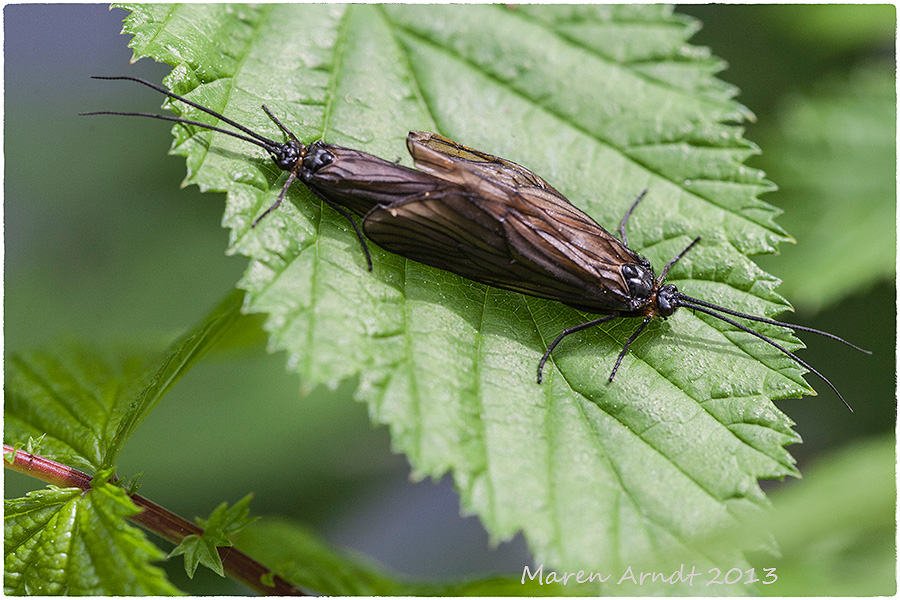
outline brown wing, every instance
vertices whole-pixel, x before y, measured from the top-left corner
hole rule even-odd
[[[630,296],[621,268],[627,264],[645,264],[642,258],[630,250],[533,173],[513,163],[463,147],[434,134],[428,134],[451,150],[444,152],[420,143],[411,134],[408,143],[419,167],[426,160],[430,171],[447,182],[435,190],[374,209],[363,219],[363,228],[367,236],[387,250],[486,284],[534,296],[552,299],[586,311],[601,313],[637,310],[636,300]]]
[[[478,185],[479,180],[486,180],[516,188],[524,186],[544,189],[568,203],[568,200],[543,179],[529,170],[511,161],[467,147],[438,134],[430,132],[410,131],[407,138],[407,146],[417,168],[445,180],[466,185]]]

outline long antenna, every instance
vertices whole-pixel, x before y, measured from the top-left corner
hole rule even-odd
[[[107,115],[130,116],[134,116],[151,118],[185,124],[194,125],[228,135],[254,144],[268,151],[273,152],[277,150],[280,145],[273,142],[271,143],[262,142],[252,138],[227,130],[198,121],[177,117],[152,113],[130,112],[100,111],[93,112],[78,113],[79,116]]]
[[[842,343],[858,351],[871,355],[872,352],[864,349],[836,335],[820,330],[809,327],[778,321],[732,310],[691,297],[679,292],[676,298],[679,302],[685,301],[723,313],[754,321],[783,327],[795,330],[813,333],[829,338]]]
[[[83,116],[104,115],[133,116],[151,118],[196,126],[221,133],[249,142],[266,150],[279,168],[290,172],[276,201],[250,224],[253,228],[266,216],[281,205],[289,187],[297,179],[307,147],[285,126],[264,103],[261,108],[287,137],[291,141],[284,143],[276,142],[236,122],[213,110],[185,98],[149,81],[129,76],[92,76],[92,79],[134,81],[197,109],[234,127],[248,136],[194,120],[173,116],[139,112],[99,111],[79,114]],[[373,266],[368,246],[362,232],[350,214],[335,202],[313,191],[315,195],[349,221],[362,246],[368,266],[368,270],[372,272]]]
[[[749,333],[771,345],[817,376],[827,384],[835,393],[846,407],[853,413],[853,410],[834,385],[823,375],[810,365],[794,354],[770,338],[754,330],[731,319],[706,308],[702,305],[682,300],[678,303],[682,307],[701,312],[707,314],[730,324],[747,333]]]
[[[127,76],[91,76],[92,79],[105,80],[127,80],[139,83],[204,112],[229,124],[241,131],[273,147],[282,145],[230,119],[219,113],[172,92],[157,84],[138,78]],[[216,128],[212,126],[186,119],[177,121],[178,117],[167,118],[160,115],[151,115],[154,117],[177,122],[184,122],[197,125],[224,133],[241,137],[231,132]],[[129,113],[102,112],[98,113],[82,113],[86,114],[117,114],[131,116],[151,116],[149,113]]]

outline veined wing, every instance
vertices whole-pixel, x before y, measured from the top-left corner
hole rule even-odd
[[[502,158],[467,147],[436,133],[417,131],[410,131],[407,138],[407,146],[417,168],[445,180],[477,188],[482,181],[488,181],[495,185],[500,184],[514,188],[533,187],[544,190],[567,202],[564,196],[543,179],[529,170],[517,164]]]
[[[461,184],[484,199],[482,206],[498,220],[507,223],[506,233],[512,245],[522,254],[541,260],[544,253],[550,261],[544,266],[558,277],[577,272],[586,279],[611,283],[611,292],[623,302],[628,290],[623,278],[611,272],[611,266],[642,262],[642,259],[583,212],[572,205],[566,197],[539,176],[522,166],[502,158],[465,146],[436,133],[413,131],[407,136],[407,145],[417,167],[449,181]],[[516,191],[510,196],[509,188]]]
[[[582,211],[564,199],[535,188],[520,188],[516,194],[516,201],[507,212],[504,222],[505,233],[511,249],[561,280],[572,276],[581,283],[581,298],[557,299],[571,306],[594,312],[618,311],[627,312],[638,310],[641,306],[631,295],[623,269],[625,265],[648,266],[645,260],[608,232]]]
[[[640,264],[643,260],[537,176],[513,163],[463,147],[433,134],[429,135],[462,150],[464,157],[451,157],[421,144],[412,146],[430,151],[429,159],[442,166],[446,184],[432,191],[373,209],[363,220],[363,228],[367,236],[387,250],[486,284],[530,295],[557,300],[574,307],[596,313],[636,310],[620,267],[629,263]],[[483,161],[470,160],[468,156],[489,157]],[[489,177],[490,172],[501,173],[499,178]]]

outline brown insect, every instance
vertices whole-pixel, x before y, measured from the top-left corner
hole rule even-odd
[[[542,380],[543,369],[551,353],[566,336],[620,318],[642,318],[642,322],[624,344],[608,379],[611,383],[630,346],[654,317],[666,318],[682,307],[713,316],[766,342],[823,380],[850,409],[836,387],[814,368],[774,340],[724,315],[823,335],[867,354],[871,353],[824,331],[735,311],[683,294],[673,284],[663,284],[669,269],[701,240],[697,237],[656,276],[648,260],[627,247],[626,225],[630,216],[647,191],[641,194],[624,216],[614,237],[543,179],[513,162],[469,148],[432,132],[410,132],[406,144],[418,170],[384,160],[367,153],[321,142],[304,145],[263,104],[263,110],[290,140],[282,143],[273,141],[217,113],[151,83],[131,77],[97,77],[137,81],[211,115],[247,134],[243,135],[197,121],[148,113],[97,112],[89,113],[148,117],[194,125],[236,137],[264,148],[279,168],[290,173],[278,198],[252,225],[280,205],[289,186],[298,178],[320,199],[349,220],[362,245],[371,271],[372,263],[364,235],[386,250],[487,285],[557,301],[582,311],[604,316],[563,330],[545,351],[538,365],[537,382]],[[361,229],[349,213],[361,216]]]

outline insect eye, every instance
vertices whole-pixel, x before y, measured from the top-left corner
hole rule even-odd
[[[673,314],[678,305],[676,297],[678,293],[677,286],[670,284],[661,287],[657,294],[657,308],[658,306],[660,316],[667,317]]]
[[[276,152],[274,152],[272,157],[277,166],[281,169],[287,171],[292,169],[296,164],[300,157],[301,149],[296,143],[291,142],[280,146]]]
[[[322,168],[334,162],[335,158],[333,154],[315,144],[308,148],[307,152],[303,159],[303,165],[305,169],[311,173],[315,173]]]

